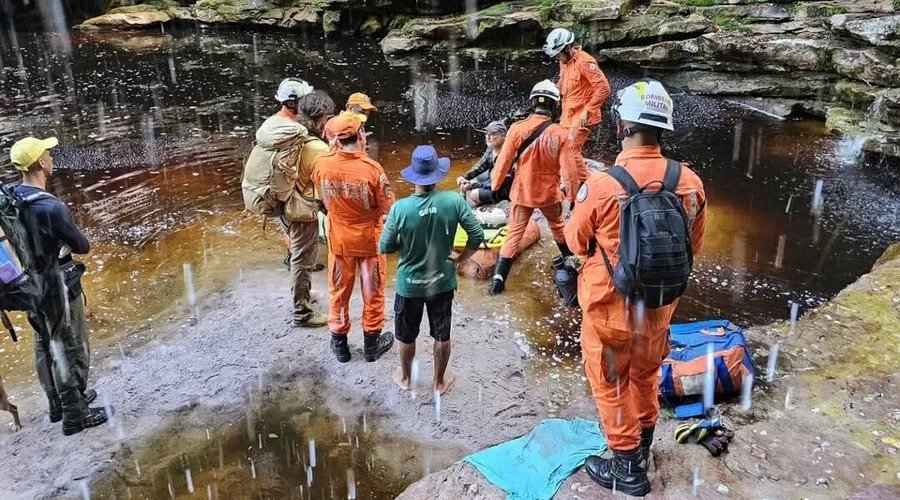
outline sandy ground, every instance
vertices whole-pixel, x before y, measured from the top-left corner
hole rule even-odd
[[[401,393],[389,378],[399,359],[396,347],[379,362],[367,363],[362,360],[362,336],[357,326],[351,333],[352,362],[339,365],[329,350],[327,330],[292,329],[287,322],[289,309],[286,271],[270,269],[244,270],[241,276],[224,289],[206,298],[200,305],[200,320],[194,324],[180,317],[144,333],[157,340],[126,353],[112,348],[95,354],[92,384],[117,410],[116,425],[98,427],[67,438],[62,436],[59,424],[51,424],[47,419],[44,396],[28,395],[35,387],[20,388],[9,395],[23,414],[23,429],[13,435],[4,427],[0,432],[0,498],[30,498],[43,496],[80,495],[81,491],[106,473],[121,473],[119,464],[156,435],[178,422],[190,423],[203,415],[203,425],[211,426],[240,417],[253,391],[264,387],[293,384],[300,380],[315,387],[331,410],[340,415],[343,405],[361,403],[380,415],[381,429],[402,429],[402,437],[445,443],[471,451],[516,437],[542,419],[541,399],[526,390],[522,352],[513,341],[512,332],[470,307],[455,306],[451,369],[458,375],[455,384],[442,400],[442,420],[437,423],[429,385],[432,369],[430,336],[419,337],[422,395],[415,399]],[[316,293],[323,297],[324,273],[314,275]],[[361,304],[352,304],[356,326]],[[387,309],[391,325],[392,301],[390,292]]]

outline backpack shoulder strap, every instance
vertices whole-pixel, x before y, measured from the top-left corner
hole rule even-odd
[[[619,183],[629,196],[632,196],[639,193],[640,189],[631,175],[621,166],[616,165],[608,170],[606,173]]]
[[[523,142],[520,146],[512,163],[517,163],[520,157],[527,148],[548,128],[554,124],[552,119],[549,118],[539,125]]]
[[[663,182],[663,189],[673,193],[675,192],[679,184],[682,171],[681,163],[675,160],[667,159],[667,164]]]
[[[56,197],[49,193],[45,191],[38,191],[23,198],[23,206],[27,206],[38,200],[42,198],[51,198],[56,199]]]

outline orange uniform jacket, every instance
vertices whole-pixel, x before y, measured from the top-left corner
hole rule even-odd
[[[584,161],[568,137],[568,132],[559,125],[555,124],[547,128],[521,155],[510,193],[510,199],[513,204],[536,208],[544,207],[559,203],[564,199],[559,182],[565,182],[571,199],[574,199],[574,193],[579,177],[587,172]],[[513,165],[517,153],[521,145],[534,131],[540,125],[551,118],[544,115],[534,114],[512,125],[492,170],[492,191],[498,191]]]
[[[581,127],[580,118],[586,108],[588,112],[587,126],[593,126],[601,122],[601,108],[611,94],[611,88],[605,76],[601,70],[595,58],[582,50],[580,45],[573,48],[573,57],[565,63],[560,63],[560,77],[558,85],[562,98],[562,114],[560,123],[564,128]]]
[[[315,164],[312,177],[319,196],[323,201],[328,212],[329,250],[333,255],[363,257],[378,255],[378,242],[383,226],[383,220],[395,198],[389,182],[381,165],[367,156],[365,152],[348,152],[337,150],[320,156]]]
[[[587,256],[592,240],[605,249],[614,268],[618,261],[620,221],[619,196],[625,197],[625,190],[607,173],[592,173],[582,188],[565,231],[568,246],[576,255]],[[615,289],[598,248],[587,260],[580,272],[578,294],[584,317],[583,333],[587,333],[593,328],[603,328],[626,332],[635,332],[628,316],[637,319],[637,312],[633,309],[627,312],[624,299]],[[684,164],[676,193],[682,199],[690,230],[692,249],[695,254],[701,250],[706,221],[706,198],[702,182],[691,169]],[[664,177],[666,162],[658,146],[644,146],[625,149],[616,159],[616,165],[624,167],[640,187]],[[648,332],[667,330],[678,301],[670,305],[645,311],[643,329]]]

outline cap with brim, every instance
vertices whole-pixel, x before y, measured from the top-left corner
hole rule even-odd
[[[328,139],[345,139],[357,134],[365,120],[365,115],[344,111],[329,119],[326,123],[324,129],[325,134]]]
[[[58,142],[57,138],[51,137],[44,139],[40,139],[33,137],[26,137],[14,143],[10,151],[10,158],[13,165],[17,170],[25,171],[41,158],[44,152],[57,146]]]
[[[499,133],[506,133],[508,130],[504,122],[502,121],[493,121],[483,128],[476,128],[476,130],[482,133],[488,134]]]
[[[366,94],[362,93],[355,93],[350,95],[347,102],[347,106],[354,105],[358,106],[363,109],[377,112],[378,108],[371,103],[371,99]]]
[[[411,156],[411,164],[401,171],[401,176],[407,181],[413,184],[423,186],[436,184],[445,178],[448,174],[451,162],[449,158],[443,157],[438,157],[436,150],[432,146],[426,145],[421,145],[416,147]]]

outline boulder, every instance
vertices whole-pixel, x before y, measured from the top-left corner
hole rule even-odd
[[[337,31],[339,26],[341,15],[340,11],[327,10],[323,12],[322,17],[322,24],[324,33],[327,34],[332,33]]]
[[[86,20],[86,21],[77,27],[82,29],[101,28],[142,28],[157,27],[162,24],[168,22],[172,19],[167,13],[152,6],[140,5],[133,6],[116,8],[103,15]]]
[[[900,87],[900,69],[897,65],[895,59],[875,48],[867,49],[851,49],[841,48],[833,52],[832,59],[834,70],[838,73],[847,77],[867,83],[891,87]]]
[[[737,73],[702,71],[685,71],[666,75],[659,77],[666,85],[693,93],[718,96],[759,96],[802,99],[815,97],[816,89],[828,89],[836,77],[827,73],[805,72],[797,72],[786,74]],[[820,98],[825,100],[829,98],[830,90],[826,90]]]
[[[856,39],[864,41],[872,45],[881,46],[900,47],[900,37],[898,37],[898,27],[900,27],[900,15],[882,16],[881,17],[864,19],[849,19],[842,23],[838,23],[843,31],[847,32]],[[835,26],[834,19],[831,26]]]
[[[392,55],[422,50],[430,46],[430,42],[422,37],[411,35],[403,35],[398,33],[390,32],[385,38],[381,40],[380,45],[383,53],[387,55]]]
[[[669,40],[681,40],[695,37],[714,30],[712,22],[698,15],[693,15],[688,17],[678,16],[671,17],[647,14],[629,17],[621,22],[613,23],[608,27],[588,31],[585,36],[585,40],[588,45],[599,47],[645,44]]]
[[[359,26],[358,31],[363,34],[371,36],[381,30],[382,24],[378,17],[374,16],[370,16]]]
[[[576,22],[587,22],[617,20],[622,18],[631,6],[631,0],[570,0],[572,13]]]
[[[790,21],[793,17],[791,11],[784,6],[771,3],[728,4],[732,2],[721,1],[721,5],[695,6],[675,1],[661,0],[653,0],[647,12],[651,14],[668,15],[689,15],[694,13],[699,14],[709,19],[715,19],[721,22],[735,20],[735,24],[739,24],[755,22],[781,22]]]

